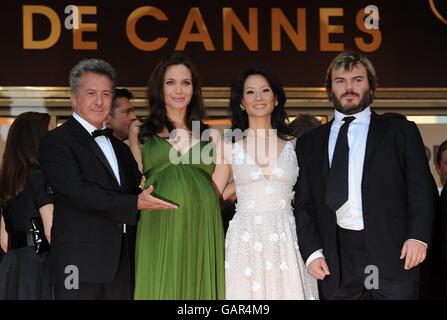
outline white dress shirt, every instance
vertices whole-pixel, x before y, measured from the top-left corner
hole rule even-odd
[[[348,176],[348,201],[340,207],[336,212],[337,224],[344,229],[359,231],[364,229],[362,206],[362,199],[361,188],[363,172],[363,167],[365,155],[367,138],[369,128],[371,113],[370,106],[356,114],[350,115],[356,118],[350,123],[347,134],[348,138],[349,153]],[[341,127],[344,123],[343,118],[347,116],[335,110],[335,116],[331,127],[328,144],[328,148],[329,164],[331,165],[335,147],[339,132]]]

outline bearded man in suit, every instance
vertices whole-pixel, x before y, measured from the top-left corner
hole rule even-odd
[[[300,250],[310,275],[319,280],[322,296],[328,299],[418,299],[419,266],[425,259],[431,236],[436,197],[436,186],[430,171],[420,133],[413,122],[378,115],[371,108],[376,87],[376,74],[372,64],[366,57],[351,51],[338,54],[327,69],[326,88],[335,109],[334,119],[299,139],[296,148],[300,171],[295,191],[295,213]]]

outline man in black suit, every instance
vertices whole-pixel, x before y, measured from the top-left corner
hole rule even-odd
[[[436,170],[439,176],[442,187],[440,194],[438,211],[435,217],[433,242],[437,241],[439,250],[434,252],[433,263],[434,265],[432,269],[428,269],[427,274],[430,273],[432,284],[434,284],[434,294],[428,297],[440,298],[443,299],[447,299],[447,189],[446,185],[447,181],[447,139],[440,144],[435,158],[436,162]]]
[[[322,297],[329,299],[418,299],[419,264],[423,262],[430,242],[432,222],[436,197],[436,187],[429,169],[421,136],[415,124],[405,120],[381,117],[371,110],[376,84],[376,75],[370,60],[354,52],[347,51],[339,54],[329,66],[326,79],[327,92],[335,107],[335,116],[332,121],[312,131],[298,140],[297,150],[300,172],[295,192],[295,212],[300,250],[310,275],[320,281]]]
[[[131,299],[133,295],[133,278],[135,227],[138,217],[138,210],[145,209],[149,210],[168,208],[175,208],[175,206],[151,196],[152,187],[140,193],[139,184],[141,176],[136,163],[127,145],[112,135],[110,129],[106,129],[104,121],[110,111],[116,76],[113,67],[105,61],[96,59],[86,59],[74,66],[70,74],[70,80],[73,115],[66,123],[44,136],[40,146],[41,166],[45,176],[53,191],[55,196],[50,256],[50,273],[55,299]]]

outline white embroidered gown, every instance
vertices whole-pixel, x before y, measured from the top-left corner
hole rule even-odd
[[[318,299],[317,281],[308,275],[298,247],[295,222],[291,203],[294,195],[293,187],[297,179],[299,170],[293,143],[289,140],[284,146],[270,177],[265,177],[261,169],[239,143],[234,143],[232,147],[232,167],[238,201],[234,218],[230,222],[225,241],[225,275],[226,299],[242,300],[247,299],[307,299],[311,300]]]

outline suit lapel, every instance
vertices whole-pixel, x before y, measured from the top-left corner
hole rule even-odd
[[[127,180],[128,180],[126,176],[125,177],[126,169],[125,171],[126,166],[124,162],[123,154],[121,146],[118,144],[120,143],[117,138],[113,137],[111,137],[110,141],[111,141],[117,160],[119,169],[120,179],[121,184],[120,187],[122,190],[126,190],[127,185],[126,184]]]
[[[326,196],[327,186],[327,181],[330,167],[329,162],[328,146],[330,133],[332,125],[334,120],[333,119],[325,125],[323,125],[321,133],[323,135],[317,140],[323,141],[323,145],[321,148],[322,155],[317,159],[322,159],[321,163],[322,167],[321,166],[322,178],[323,178],[322,183],[321,190],[324,200]],[[327,205],[327,212],[330,216],[332,220],[336,223],[336,216],[335,212],[331,210]]]
[[[330,166],[329,163],[328,148],[328,144],[330,131],[333,121],[333,118],[330,122],[325,125],[323,131],[322,130],[323,138],[323,146],[322,153],[323,151],[322,160],[323,158],[322,165],[322,170],[323,180],[326,184]]]
[[[365,154],[365,158],[363,168],[363,172],[364,174],[366,169],[368,164],[376,150],[378,146],[385,136],[388,129],[388,124],[384,121],[373,111],[371,115],[370,123],[368,132],[366,150]]]
[[[73,118],[69,119],[71,126],[72,130],[71,131],[73,135],[79,144],[83,145],[89,149],[93,153],[94,153],[112,176],[114,181],[117,188],[119,188],[119,184],[113,171],[106,157],[94,139],[82,126],[78,121]]]

